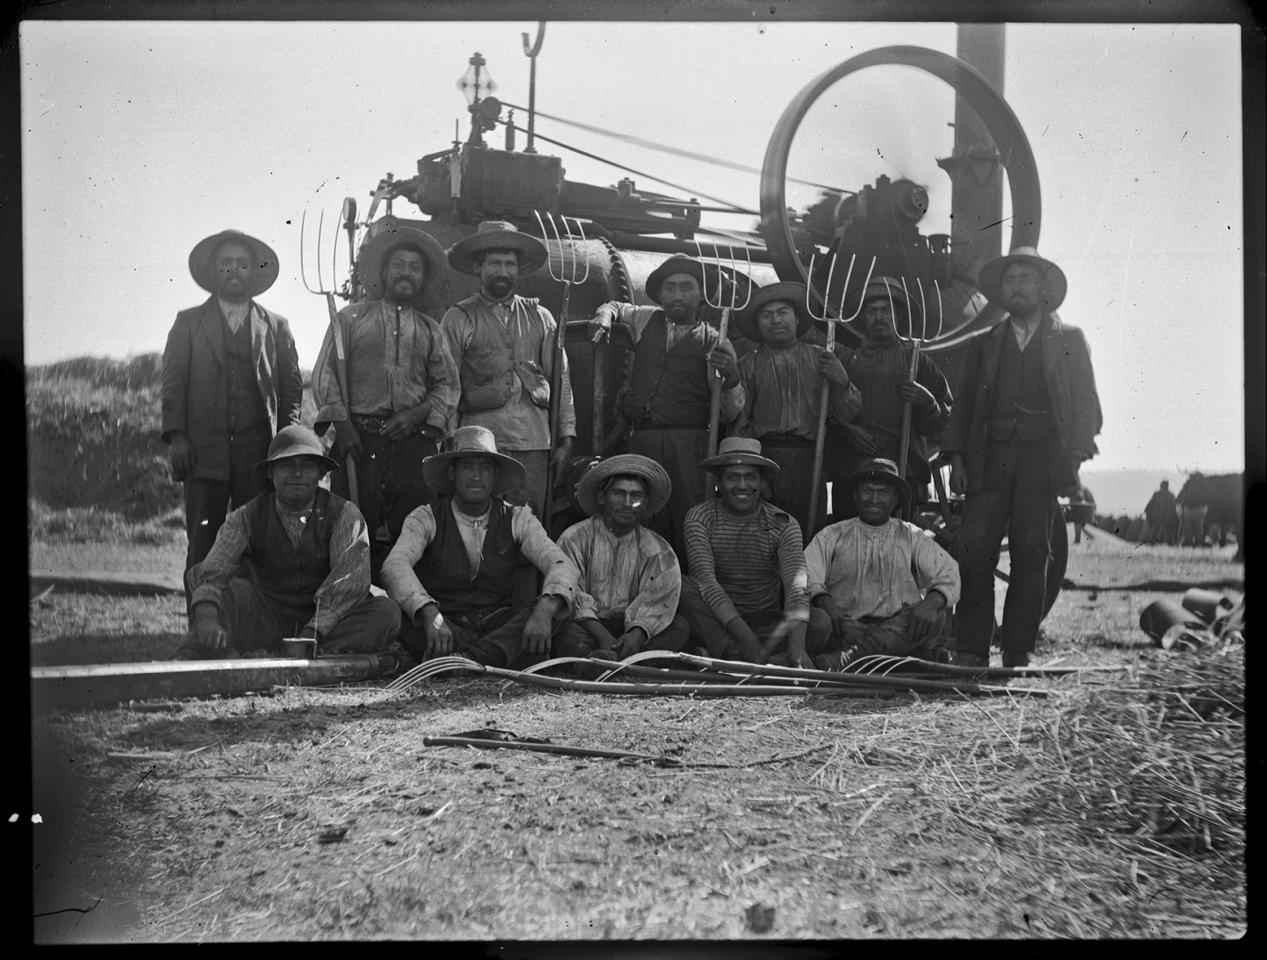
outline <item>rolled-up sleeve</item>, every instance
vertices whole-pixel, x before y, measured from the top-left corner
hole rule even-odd
[[[512,515],[512,535],[521,552],[544,576],[541,596],[556,596],[563,600],[568,608],[572,610],[580,579],[580,570],[548,535],[527,505],[515,506]]]
[[[430,505],[423,505],[413,510],[405,519],[400,536],[384,561],[381,570],[381,578],[388,594],[413,622],[419,609],[427,604],[435,602],[418,578],[414,568],[435,536],[436,521]]]
[[[639,592],[626,609],[624,618],[626,631],[640,626],[650,639],[667,629],[676,614],[681,594],[681,571],[676,557],[671,549],[661,551],[646,559],[641,572]]]
[[[438,322],[426,315],[421,315],[421,322],[428,332],[430,342],[426,357],[426,375],[427,393],[425,402],[427,410],[424,422],[434,427],[444,435],[449,435],[451,424],[455,421],[460,392],[459,372],[448,337]]]
[[[561,551],[577,568],[580,575],[572,607],[573,618],[577,620],[598,619],[598,603],[594,596],[587,592],[589,571],[585,568],[584,541],[589,535],[586,522],[582,522],[567,529],[560,537],[558,544]]]
[[[811,602],[819,596],[830,595],[826,585],[835,548],[838,541],[838,535],[828,527],[822,530],[813,538],[805,550],[805,557],[807,576],[806,595]]]

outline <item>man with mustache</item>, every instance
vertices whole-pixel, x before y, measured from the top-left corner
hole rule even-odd
[[[187,572],[186,581],[194,610],[189,640],[175,653],[175,659],[209,659],[260,652],[277,654],[284,638],[315,638],[319,655],[388,650],[402,627],[398,608],[386,597],[370,595],[369,542],[365,521],[354,504],[319,487],[322,476],[336,465],[322,453],[321,442],[309,428],[294,424],[280,431],[256,469],[267,491],[229,514],[206,558]]]
[[[439,495],[434,503],[417,508],[407,517],[402,533],[382,566],[384,588],[405,614],[400,641],[411,654],[424,659],[457,654],[488,665],[517,669],[544,658],[551,653],[551,642],[566,622],[576,594],[579,570],[550,538],[529,507],[506,502],[505,492],[523,485],[525,468],[515,459],[500,453],[489,428],[466,425],[455,432],[450,450],[427,458],[423,466],[426,481]],[[545,579],[533,606],[517,606],[512,574],[517,566],[531,563]]]
[[[613,321],[621,324],[629,333],[636,347],[628,383],[617,393],[617,407],[632,427],[627,450],[654,459],[668,471],[673,491],[665,508],[649,525],[671,542],[680,560],[685,560],[686,550],[683,528],[687,510],[704,498],[705,488],[699,465],[708,453],[711,385],[715,378],[722,379],[720,425],[731,424],[743,409],[746,395],[740,378],[735,350],[700,314],[707,268],[709,288],[719,286],[718,268],[681,255],[673,255],[648,275],[644,291],[659,307],[609,302],[598,307],[591,321],[591,334],[595,344],[608,335]]]
[[[542,241],[520,231],[507,221],[480,222],[476,233],[451,246],[447,260],[454,270],[479,278],[480,292],[451,306],[441,322],[460,375],[461,395],[457,410],[458,426],[483,426],[492,431],[500,452],[521,462],[525,479],[505,494],[509,502],[530,505],[548,526],[550,519],[548,505],[554,491],[546,491],[548,464],[553,461],[556,479],[564,477],[577,427],[565,352],[560,381],[558,437],[550,436],[550,397],[554,367],[555,317],[536,300],[517,295],[518,279],[542,267],[548,254]]]
[[[1055,497],[1077,491],[1080,465],[1097,452],[1095,440],[1103,420],[1086,339],[1081,330],[1065,325],[1054,313],[1065,297],[1067,282],[1061,269],[1029,247],[1021,247],[982,266],[978,285],[990,301],[1008,310],[1006,319],[972,342],[959,374],[955,401],[940,447],[951,459],[950,491],[966,495],[957,544],[963,594],[956,610],[956,662],[968,666],[987,666],[994,629],[994,575],[1004,534],[1009,539],[1010,577],[999,636],[1004,667],[1026,666],[1036,643],[1043,614],[1053,512],[1059,508]]]
[[[758,289],[736,323],[741,335],[758,346],[739,360],[739,371],[747,399],[735,429],[736,435],[760,439],[763,454],[781,467],[771,478],[771,503],[794,516],[807,540],[818,531],[807,529],[812,493],[819,501],[816,526],[819,530],[826,522],[826,484],[820,475],[817,490],[811,491],[815,446],[823,384],[828,385],[828,423],[844,425],[856,415],[864,402],[835,353],[800,339],[812,324],[805,306],[806,286],[796,282],[780,282]]]
[[[832,625],[826,613],[808,602],[806,558],[800,529],[792,516],[760,498],[763,477],[778,471],[778,465],[762,455],[760,442],[753,438],[724,437],[717,455],[700,462],[699,467],[715,474],[717,497],[694,506],[687,514],[685,528],[690,574],[683,582],[681,609],[695,638],[704,642],[710,656],[758,663],[785,661],[788,665],[815,668],[811,657],[839,649],[840,640],[832,637]]]
[[[359,505],[371,533],[375,574],[387,549],[375,539],[381,523],[385,523],[389,542],[395,540],[409,511],[433,498],[422,477],[421,462],[439,449],[458,398],[458,372],[438,323],[428,314],[443,305],[448,282],[448,268],[441,245],[430,235],[413,227],[393,225],[364,244],[357,261],[357,276],[371,300],[346,306],[337,316],[346,352],[348,397],[343,396],[336,371],[338,360],[332,330],[327,330],[313,373],[313,395],[318,407],[315,430],[320,434],[332,423],[336,434],[332,454],[341,466],[350,454],[355,464]],[[348,496],[347,470],[339,469],[332,475],[332,490]]]
[[[169,444],[172,478],[184,485],[187,538],[186,570],[205,559],[230,507],[239,508],[268,488],[254,467],[264,457],[277,429],[299,423],[303,388],[295,344],[286,319],[261,307],[254,299],[273,285],[280,270],[275,252],[262,241],[233,229],[200,240],[189,255],[189,269],[195,281],[212,295],[200,306],[180,312],[169,334],[163,356],[162,389],[162,439]]]

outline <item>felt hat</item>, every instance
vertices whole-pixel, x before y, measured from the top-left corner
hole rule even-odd
[[[679,254],[675,254],[664,261],[649,274],[645,283],[645,291],[648,297],[656,303],[660,303],[660,294],[661,286],[665,279],[675,274],[684,274],[694,277],[703,290],[707,283],[710,290],[717,285],[717,266],[710,264],[706,265],[700,260]]]
[[[269,464],[284,459],[302,456],[313,456],[321,462],[323,468],[322,475],[339,467],[338,463],[326,455],[320,440],[312,430],[302,425],[289,425],[280,430],[270,443],[266,458],[258,462],[254,468],[258,476],[267,478]]]
[[[548,252],[546,246],[540,239],[519,230],[509,221],[483,221],[478,224],[476,233],[457,242],[447,252],[448,263],[453,269],[468,275],[477,276],[479,271],[474,258],[477,254],[492,250],[514,250],[518,256],[519,272],[521,276],[533,272],[546,263]]]
[[[755,466],[764,471],[774,473],[780,470],[779,464],[761,455],[761,442],[755,438],[728,437],[721,439],[717,455],[699,461],[699,468],[718,473],[727,466]]]
[[[419,310],[427,312],[446,305],[445,301],[449,277],[449,268],[443,247],[429,234],[413,226],[393,223],[363,243],[356,261],[356,276],[371,299],[376,300],[383,296],[382,266],[389,253],[401,245],[415,246],[422,254],[425,264],[423,289],[415,301]]]
[[[875,481],[888,483],[898,491],[900,504],[904,506],[910,498],[910,489],[905,480],[900,476],[897,465],[893,460],[881,458],[873,458],[862,462],[858,468],[847,477],[843,485],[842,495],[852,500],[857,485],[865,481]]]
[[[189,254],[188,264],[191,275],[197,284],[209,293],[216,293],[216,269],[212,259],[218,247],[227,242],[236,242],[245,246],[251,254],[253,268],[248,296],[253,297],[258,296],[270,288],[279,276],[279,262],[276,252],[261,240],[236,230],[229,229],[207,237],[197,243]]]
[[[760,330],[757,318],[761,309],[771,303],[778,301],[787,302],[793,307],[797,320],[796,337],[800,337],[811,327],[812,319],[806,308],[806,285],[798,282],[778,282],[761,287],[753,292],[748,307],[739,314],[735,321],[738,332],[747,339],[760,343],[765,342]]]
[[[979,273],[978,286],[991,302],[1003,307],[1004,301],[1001,289],[1002,275],[1009,266],[1015,263],[1027,263],[1038,267],[1046,276],[1047,295],[1043,305],[1048,312],[1055,311],[1064,300],[1067,290],[1067,280],[1063,272],[1056,264],[1041,257],[1034,247],[1022,246],[1014,249],[1007,255],[991,261],[982,266]]]
[[[422,462],[423,479],[435,491],[442,494],[451,493],[454,488],[447,475],[447,466],[454,461],[466,457],[488,457],[497,464],[497,478],[493,491],[494,495],[500,495],[522,483],[526,477],[526,472],[522,464],[513,458],[497,451],[494,435],[488,428],[480,426],[463,426],[454,433],[448,450],[426,457]]]
[[[622,454],[596,462],[585,474],[576,485],[576,501],[586,514],[592,516],[600,510],[599,491],[603,483],[611,477],[628,474],[637,476],[643,480],[647,487],[647,498],[637,511],[639,520],[648,519],[660,511],[668,501],[671,491],[671,482],[667,473],[659,463],[647,457],[635,454]]]
[[[846,324],[849,329],[859,336],[865,339],[867,335],[866,326],[862,316],[862,310],[867,303],[876,300],[888,301],[890,297],[896,314],[899,307],[902,313],[909,317],[910,307],[900,279],[888,276],[877,276],[871,278],[864,289],[860,303],[858,317]]]

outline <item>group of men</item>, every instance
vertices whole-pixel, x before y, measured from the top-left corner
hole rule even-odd
[[[552,540],[546,528],[549,480],[566,476],[576,430],[565,352],[555,370],[556,319],[538,301],[517,294],[518,279],[547,262],[545,244],[507,222],[487,222],[448,250],[419,229],[394,224],[364,244],[356,269],[370,299],[343,308],[327,334],[313,371],[316,433],[299,424],[302,384],[288,323],[254,301],[278,276],[277,256],[264,242],[232,230],[206,238],[190,254],[190,271],[212,297],[178,316],[164,354],[163,429],[176,479],[184,481],[189,545],[185,574],[192,632],[177,656],[196,658],[276,650],[285,637],[315,638],[322,652],[380,651],[398,643],[416,659],[459,654],[491,665],[518,667],[551,656],[618,658],[644,650],[702,649],[712,656],[836,670],[869,653],[939,656],[951,610],[956,609],[955,656],[963,664],[985,666],[994,632],[992,580],[1004,532],[1010,541],[1012,576],[1000,636],[1005,666],[1027,664],[1041,618],[1051,512],[1094,449],[1101,418],[1085,339],[1053,315],[1066,289],[1060,268],[1025,248],[983,267],[980,286],[1011,318],[973,341],[954,400],[945,378],[925,356],[913,377],[900,335],[912,312],[899,281],[877,277],[862,294],[859,348],[828,351],[809,316],[804,285],[780,282],[756,290],[735,324],[751,348],[742,355],[705,320],[704,293],[724,281],[715,266],[673,255],[647,276],[646,294],[658,307],[605,302],[590,321],[596,344],[617,324],[630,333],[635,357],[615,404],[629,429],[626,453],[596,461],[571,492],[588,517]],[[967,494],[956,559],[913,524],[893,515],[929,480],[932,443],[951,461],[951,490]],[[479,293],[450,305],[445,297],[450,269],[478,278]],[[830,433],[828,467],[810,485],[821,408]],[[827,524],[826,481],[833,480],[838,521]],[[900,450],[904,407],[910,410],[909,448]],[[710,411],[725,434],[710,450]],[[334,430],[329,457],[316,434]]]

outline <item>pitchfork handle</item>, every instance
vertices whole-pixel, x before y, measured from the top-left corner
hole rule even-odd
[[[550,447],[547,453],[547,470],[545,495],[541,519],[542,524],[549,530],[551,518],[549,514],[553,498],[553,492],[557,479],[554,464],[554,453],[559,441],[564,344],[563,337],[568,315],[571,284],[565,281],[562,286],[559,316],[556,322],[551,352],[552,360],[550,391],[549,422]]]
[[[900,441],[898,471],[900,476],[905,480],[909,443],[911,438],[912,418],[912,405],[910,401],[904,401]],[[918,369],[921,342],[917,339],[912,347],[909,380],[915,381]],[[912,506],[908,503],[908,510]]]
[[[710,412],[708,446],[708,456],[716,456],[719,442],[720,416],[722,383],[720,375],[713,375],[710,387]],[[728,335],[730,308],[722,308],[718,329],[719,333],[719,344],[726,342]]]
[[[334,342],[336,353],[335,373],[341,395],[351,414],[351,400],[348,387],[346,352],[333,293],[327,291],[324,295],[326,300],[332,337]],[[359,491],[354,458],[348,453],[344,464],[348,482],[349,499],[360,508]],[[370,531],[371,540],[375,531]]]

